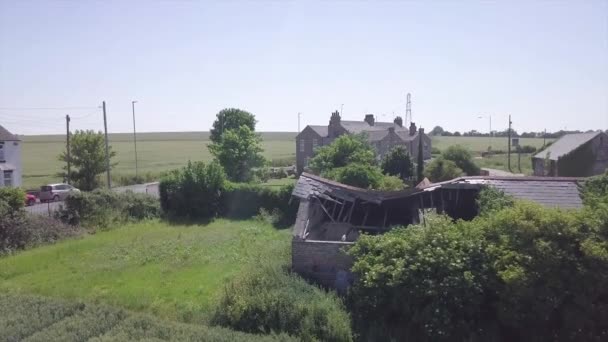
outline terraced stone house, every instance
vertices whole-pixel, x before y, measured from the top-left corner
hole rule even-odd
[[[298,173],[302,173],[318,147],[330,144],[339,136],[343,134],[357,134],[364,133],[371,145],[375,148],[378,158],[381,158],[393,148],[400,145],[405,146],[408,150],[414,161],[418,158],[418,143],[422,138],[423,148],[423,155],[425,160],[431,158],[431,138],[424,133],[424,129],[418,129],[413,121],[408,128],[403,126],[403,121],[401,117],[396,117],[393,122],[377,122],[373,114],[367,114],[363,121],[352,121],[342,120],[338,111],[331,114],[328,126],[312,125],[306,126],[296,137],[296,165]]]

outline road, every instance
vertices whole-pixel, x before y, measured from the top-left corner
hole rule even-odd
[[[112,188],[112,190],[120,193],[128,191],[131,191],[135,193],[146,193],[150,195],[159,198],[159,185],[158,181],[153,183],[150,183],[133,185],[129,186],[119,187]],[[61,200],[60,202],[40,203],[30,206],[25,207],[26,211],[32,214],[47,215],[51,216],[55,211],[58,211],[63,203]]]

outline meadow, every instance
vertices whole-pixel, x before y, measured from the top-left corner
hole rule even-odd
[[[207,161],[212,158],[207,148],[209,141],[209,132],[174,132],[170,133],[138,133],[138,162],[139,174],[145,176],[149,180],[157,179],[162,172],[183,166],[190,160],[194,161],[199,160]],[[25,136],[23,146],[23,182],[25,188],[36,188],[45,184],[62,181],[55,175],[61,170],[62,164],[56,157],[65,149],[65,135],[47,135],[45,136]],[[262,132],[264,156],[276,165],[292,165],[295,161],[295,132]],[[110,144],[117,155],[114,161],[118,163],[113,172],[114,184],[121,176],[131,176],[135,174],[134,147],[132,134],[126,133],[109,134]],[[491,141],[486,137],[433,137],[433,147],[442,150],[452,145],[459,144],[466,147],[478,155],[487,150],[490,142],[493,150],[507,150],[507,139],[494,137]],[[480,166],[507,170],[506,157],[498,156],[485,160],[476,160]],[[519,144],[533,146],[539,148],[543,145],[543,138],[521,138]],[[525,166],[526,173],[531,173],[531,167]],[[522,162],[531,158],[522,156]]]
[[[259,221],[233,221],[220,219],[206,225],[184,225],[155,221],[133,224],[87,236],[29,250],[8,257],[0,258],[0,293],[35,295],[74,301],[81,300],[151,314],[162,319],[191,323],[206,323],[223,288],[232,278],[246,271],[251,263],[271,257],[278,262],[288,263],[290,234],[288,230],[277,230],[270,225]]]

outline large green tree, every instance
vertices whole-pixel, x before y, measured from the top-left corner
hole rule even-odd
[[[252,180],[252,169],[263,166],[265,161],[264,157],[260,154],[264,151],[261,146],[261,137],[253,131],[246,125],[242,125],[235,129],[230,129],[224,132],[220,141],[212,143],[209,147],[211,154],[217,159],[224,169],[229,179],[236,182],[245,182]]]
[[[432,160],[426,167],[424,174],[427,178],[433,182],[439,182],[453,179],[462,176],[463,172],[453,161],[445,159],[445,158],[441,156]]]
[[[354,135],[344,134],[335,139],[331,144],[322,147],[316,150],[316,155],[309,161],[309,166],[313,172],[323,175],[334,169],[344,167],[350,164],[375,165],[375,152],[362,135]]]
[[[71,135],[70,148],[70,156],[71,166],[70,179],[76,187],[86,191],[92,190],[100,186],[98,175],[107,171],[105,144],[104,135],[100,132],[96,132],[92,130],[77,130]],[[59,160],[67,163],[68,159],[66,150],[59,155]],[[110,161],[116,154],[110,145],[109,152]],[[62,176],[67,177],[67,166],[64,166]],[[116,163],[112,163],[110,167],[116,166]]]
[[[216,118],[210,131],[210,140],[214,143],[219,143],[223,134],[229,130],[234,130],[244,125],[248,127],[251,131],[255,131],[256,120],[254,115],[247,111],[235,108],[226,108],[217,113]]]
[[[480,174],[480,168],[474,163],[472,154],[469,150],[464,147],[460,145],[452,145],[446,149],[442,152],[442,156],[447,160],[453,161],[457,166],[469,176],[474,176]]]
[[[403,180],[409,180],[413,175],[413,163],[410,156],[408,151],[405,146],[399,145],[386,154],[383,159],[381,165],[382,171],[386,174],[399,177]]]

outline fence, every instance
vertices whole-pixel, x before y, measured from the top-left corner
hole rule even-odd
[[[63,202],[50,202],[48,203],[44,203],[36,204],[32,206],[28,206],[24,208],[26,211],[32,214],[41,215],[52,217],[55,212],[60,210],[60,209],[63,204]]]

